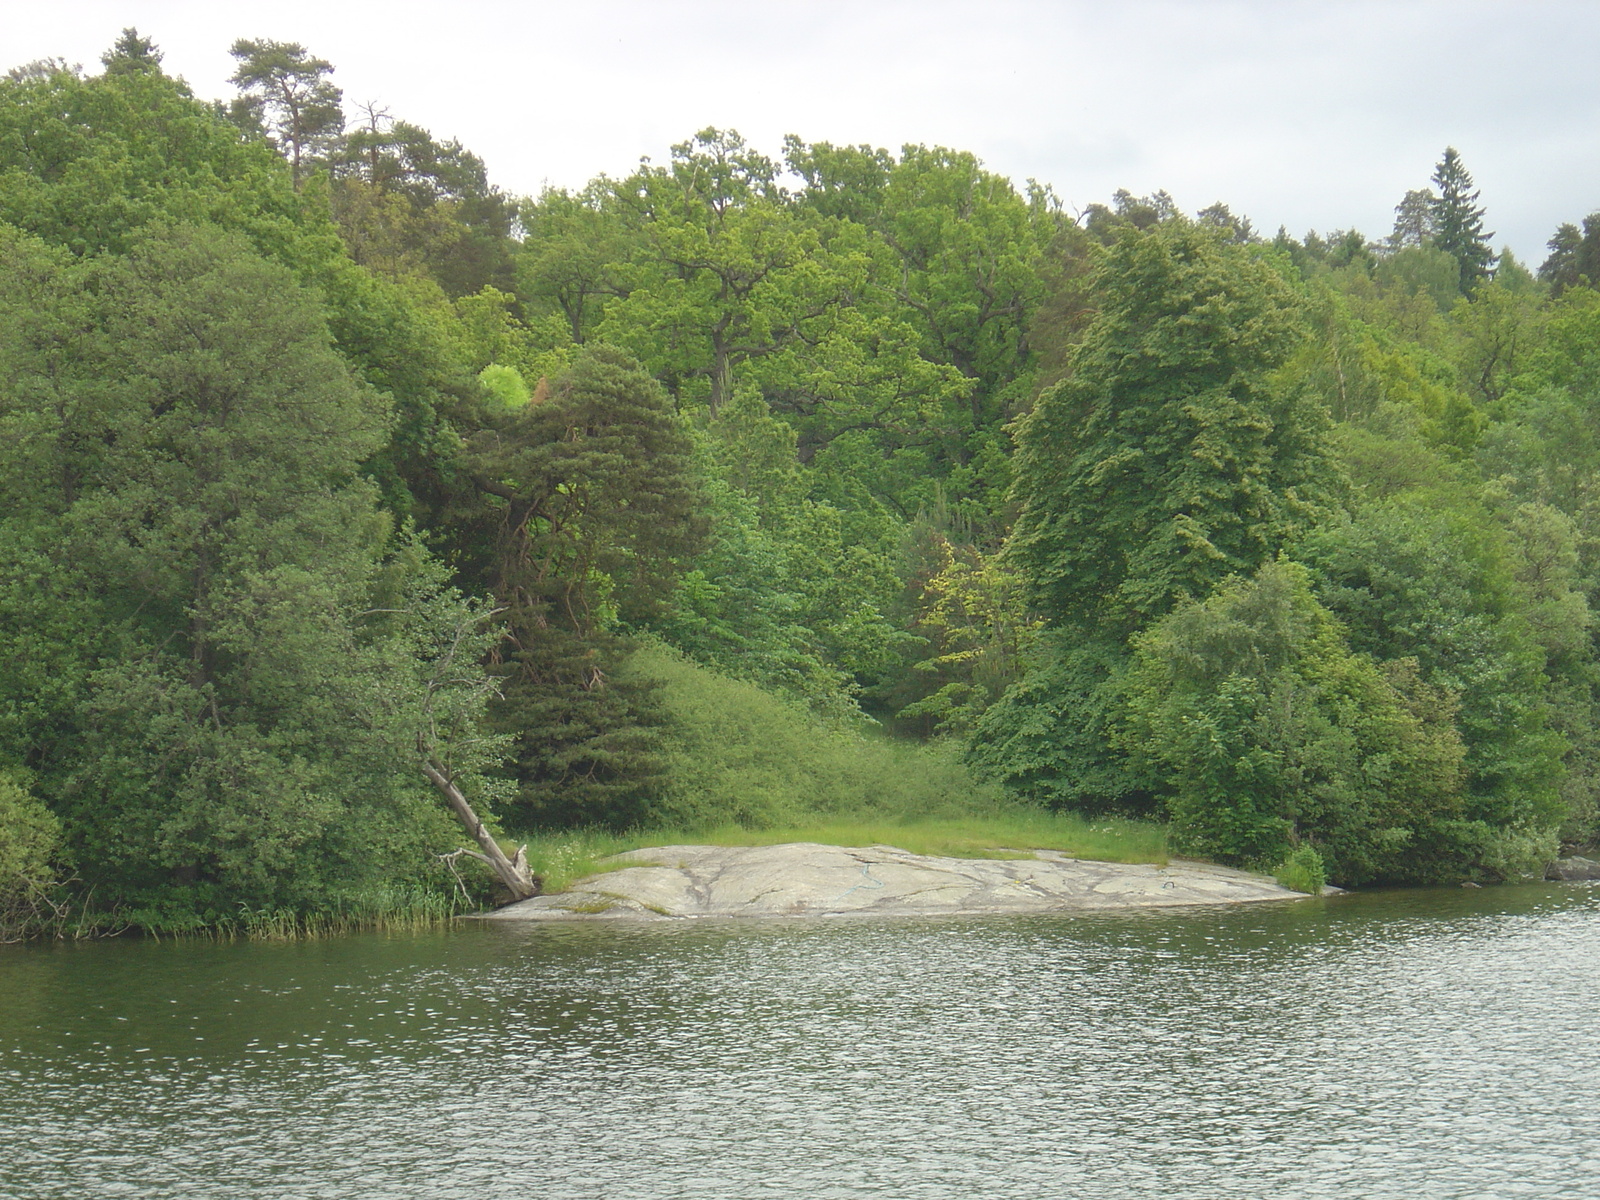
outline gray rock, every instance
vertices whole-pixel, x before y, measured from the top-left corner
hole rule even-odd
[[[1547,872],[1546,879],[1566,881],[1585,881],[1600,880],[1600,861],[1577,856],[1571,856],[1557,861]]]
[[[852,848],[796,843],[761,847],[666,846],[629,852],[612,860],[630,865],[579,881],[566,892],[529,899],[482,916],[494,920],[653,919],[740,916],[827,916],[851,914],[917,915],[1059,911],[1233,903],[1306,898],[1264,877],[1207,864],[1176,861],[1166,866],[1116,864],[1073,859],[1052,851],[1023,852],[1006,859],[966,859],[919,856],[891,846]]]

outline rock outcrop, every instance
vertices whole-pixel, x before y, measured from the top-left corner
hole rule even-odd
[[[970,914],[1039,912],[1234,903],[1305,898],[1265,877],[1202,863],[1174,862],[1167,866],[1131,865],[1073,859],[1049,850],[1001,860],[919,856],[891,846],[852,848],[796,843],[761,847],[666,846],[629,852],[612,860],[630,864],[580,881],[563,893],[528,899],[482,916],[492,920],[659,919],[699,917]]]
[[[1572,856],[1558,860],[1547,872],[1547,879],[1561,881],[1591,881],[1600,880],[1600,861],[1579,856]]]

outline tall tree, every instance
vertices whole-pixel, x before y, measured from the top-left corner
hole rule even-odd
[[[108,74],[126,73],[136,71],[159,71],[163,56],[153,40],[141,36],[133,26],[124,29],[112,47],[103,55],[101,60]]]
[[[346,137],[339,154],[341,178],[335,192],[335,209],[349,241],[370,236],[361,223],[378,207],[360,193],[370,191],[380,197],[404,199],[404,210],[389,209],[384,216],[397,227],[386,231],[391,240],[417,257],[451,297],[470,294],[490,285],[507,291],[512,287],[511,232],[515,212],[510,200],[488,181],[485,163],[455,140],[439,142],[425,129],[405,121],[390,121],[387,113],[371,105],[364,106],[365,124]]]
[[[1438,193],[1430,206],[1433,229],[1432,245],[1454,257],[1459,266],[1459,289],[1462,295],[1468,294],[1491,273],[1496,259],[1489,242],[1495,234],[1484,232],[1483,219],[1486,211],[1476,203],[1480,194],[1473,186],[1473,180],[1454,147],[1447,147],[1441,160],[1436,166],[1432,181]]]
[[[357,467],[385,441],[389,406],[334,353],[318,300],[236,235],[185,226],[146,234],[126,257],[61,262],[25,239],[13,241],[0,274],[0,376],[12,381],[0,403],[0,496],[6,513],[0,595],[8,667],[0,674],[12,750],[38,773],[38,791],[64,819],[82,876],[106,901],[157,906],[170,918],[215,916],[245,905],[310,906],[421,870],[429,841],[442,850],[453,839],[414,759],[421,668],[387,611],[411,607],[405,564],[383,565],[393,528]],[[11,669],[17,630],[67,678]]]
[[[1226,244],[1214,231],[1183,221],[1166,221],[1145,232],[1127,231],[1107,256],[1098,273],[1101,310],[1075,357],[1072,377],[1045,392],[1019,429],[1015,497],[1021,507],[1009,551],[1051,621],[1104,626],[1125,635],[1167,611],[1182,597],[1202,597],[1229,574],[1254,569],[1313,516],[1329,470],[1320,437],[1327,417],[1313,400],[1275,374],[1305,333],[1298,300],[1278,275],[1246,248]]]
[[[1126,223],[1094,276],[1100,310],[1073,357],[1068,379],[1046,390],[1019,427],[1014,498],[1020,509],[1006,553],[1048,624],[1031,672],[981,717],[969,755],[984,772],[1042,800],[1082,809],[1148,808],[1159,782],[1113,746],[1129,637],[1186,600],[1201,600],[1228,576],[1253,571],[1321,513],[1332,471],[1324,445],[1325,412],[1305,388],[1285,380],[1279,370],[1305,335],[1300,301],[1282,278],[1250,248],[1229,243],[1218,231],[1173,216],[1146,228]]]
[[[1547,244],[1549,255],[1539,269],[1539,278],[1551,284],[1552,295],[1558,296],[1568,288],[1577,286],[1600,287],[1600,211],[1584,218],[1582,228],[1570,223],[1563,223]]]
[[[343,132],[342,90],[329,79],[334,69],[329,61],[310,56],[303,45],[269,40],[237,39],[229,52],[240,64],[229,80],[242,92],[232,105],[236,119],[248,127],[260,128],[274,140],[289,161],[295,186],[300,187],[316,163],[329,157]]]
[[[1388,247],[1392,251],[1413,247],[1421,248],[1431,244],[1435,234],[1434,210],[1439,198],[1430,189],[1408,190],[1400,204],[1396,206],[1393,230],[1387,239]]]
[[[511,737],[522,816],[550,823],[611,822],[624,825],[640,820],[652,777],[660,771],[660,716],[650,684],[618,679],[615,669],[626,651],[615,634],[619,617],[646,618],[669,590],[677,559],[692,551],[699,536],[698,503],[688,468],[690,445],[661,390],[627,355],[610,346],[587,348],[546,397],[490,419],[470,441],[462,463],[486,501],[468,535],[488,545],[485,565],[509,632],[502,651],[503,697],[493,708],[494,719]]]

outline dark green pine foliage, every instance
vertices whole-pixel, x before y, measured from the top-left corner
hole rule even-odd
[[[332,63],[309,56],[303,45],[269,40],[237,39],[229,52],[240,63],[230,80],[242,93],[231,106],[235,121],[249,132],[262,131],[272,137],[289,162],[295,187],[300,187],[315,166],[328,160],[336,149],[344,129],[341,90],[331,82]]]
[[[1432,247],[1450,254],[1459,264],[1459,290],[1463,295],[1470,294],[1477,285],[1489,277],[1496,259],[1489,243],[1494,234],[1484,232],[1483,219],[1486,211],[1476,203],[1480,193],[1474,189],[1473,180],[1454,147],[1447,147],[1435,170],[1432,181],[1437,193],[1431,204],[1432,228]]]
[[[1558,296],[1567,289],[1575,286],[1594,287],[1600,284],[1600,211],[1585,217],[1581,227],[1564,222],[1547,244],[1550,254],[1540,268],[1539,278],[1551,284],[1552,295]]]
[[[1124,638],[1186,597],[1201,598],[1228,575],[1255,569],[1316,514],[1330,473],[1322,442],[1327,416],[1309,396],[1287,384],[1275,373],[1303,337],[1299,300],[1276,272],[1247,248],[1225,243],[1214,230],[1170,220],[1143,232],[1128,231],[1109,252],[1098,273],[1101,309],[1072,363],[1070,378],[1046,391],[1019,429],[1014,497],[1021,507],[1008,554],[1022,571],[1036,603],[1052,623],[1094,627]]]
[[[701,533],[691,471],[691,442],[680,428],[663,391],[624,352],[597,346],[581,355],[548,396],[494,420],[471,440],[464,461],[490,507],[479,526],[494,548],[487,569],[510,634],[502,652],[503,692],[492,717],[512,737],[520,820],[534,824],[633,823],[640,819],[661,771],[663,711],[650,681],[617,675],[628,646],[617,630],[621,620],[647,618],[669,588],[679,557],[695,549]]]

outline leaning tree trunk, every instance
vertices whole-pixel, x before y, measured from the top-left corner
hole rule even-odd
[[[487,864],[511,894],[513,900],[523,900],[540,894],[543,881],[532,875],[526,860],[526,845],[520,846],[512,858],[506,856],[448,773],[437,761],[430,758],[422,761],[422,771],[443,795],[468,832],[481,848],[481,852],[466,851],[470,855]]]

